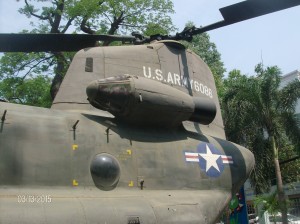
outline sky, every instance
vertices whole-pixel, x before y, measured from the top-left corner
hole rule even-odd
[[[211,41],[215,43],[228,72],[234,69],[239,69],[245,74],[254,75],[254,69],[256,64],[263,62],[264,66],[270,66],[277,65],[284,74],[300,69],[300,62],[299,58],[300,48],[300,6],[266,15],[208,32],[211,38]],[[173,18],[174,23],[181,29],[183,29],[185,22],[189,20],[194,22],[197,26],[205,26],[223,19],[219,11],[220,8],[242,1],[240,0],[228,0],[224,1],[218,0],[174,0],[174,6],[176,14]]]
[[[300,62],[299,58],[300,48],[300,6],[270,14],[208,32],[211,38],[211,41],[215,43],[220,54],[225,67],[228,72],[234,69],[239,69],[244,74],[253,75],[255,65],[261,62],[266,66],[278,65],[284,75],[295,70],[300,69]],[[197,27],[208,25],[223,19],[218,9],[241,1],[240,0],[173,0],[175,13],[172,17],[174,25],[181,31],[184,27],[187,21],[192,21]],[[29,21],[25,16],[18,13],[18,9],[24,5],[23,1],[11,0],[0,0],[0,33],[17,33],[24,29],[30,29]]]

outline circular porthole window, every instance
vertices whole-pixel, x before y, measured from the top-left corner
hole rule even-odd
[[[107,153],[100,153],[102,154],[97,154],[92,161],[90,166],[90,170],[93,180],[95,184],[99,189],[107,191],[112,190],[117,186],[120,176],[120,166],[118,160],[113,156]]]

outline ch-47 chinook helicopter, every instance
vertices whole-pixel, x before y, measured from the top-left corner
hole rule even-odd
[[[207,65],[196,55],[176,41],[182,39],[189,40],[197,34],[258,16],[295,6],[300,4],[299,0],[250,0],[220,9],[225,20],[202,28],[187,29],[173,36],[156,35],[147,38],[140,35],[126,36],[90,35],[66,35],[0,34],[0,52],[15,51],[29,52],[34,51],[72,51],[82,49],[75,55],[53,103],[51,109],[40,108],[0,102],[0,223],[143,223],[215,223],[230,200],[247,178],[254,166],[254,156],[249,150],[226,140],[223,125],[218,98],[213,76]],[[98,41],[129,41],[137,45],[133,46],[103,47],[91,47]]]

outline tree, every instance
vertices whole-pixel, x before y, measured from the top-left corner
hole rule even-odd
[[[252,122],[252,118],[241,113],[249,108],[248,102],[239,98],[235,96],[243,86],[252,85],[252,82],[256,82],[254,77],[249,78],[241,73],[239,70],[234,70],[229,73],[228,78],[224,80],[223,84],[224,88],[224,95],[220,98],[226,136],[228,140],[235,142],[248,148],[254,153],[256,164],[254,171],[251,174],[251,179],[256,193],[261,193],[267,191],[272,183],[269,181],[276,177],[269,171],[274,169],[272,161],[272,152],[267,141],[264,136],[264,130],[257,126],[255,122]]]
[[[72,15],[68,14],[66,9],[74,2],[71,0],[67,0],[51,1],[51,3],[40,0],[36,0],[36,2],[39,7],[34,6],[33,4],[29,4],[28,0],[24,0],[25,6],[19,10],[20,13],[25,15],[29,18],[33,17],[37,20],[36,24],[32,23],[36,28],[31,33],[66,33],[72,24],[72,23],[78,15]],[[52,52],[50,53],[45,53],[45,56],[41,57],[37,57],[33,62],[34,63],[33,68],[39,66],[39,64],[47,59],[48,65],[49,63],[48,69],[53,68],[55,74],[52,82],[51,89],[50,93],[52,98],[54,98],[58,90],[70,62],[70,58],[67,58],[65,54],[61,52]],[[31,57],[35,58],[35,53]],[[48,60],[52,59],[52,61]]]
[[[54,54],[46,52],[40,52],[38,53],[5,53],[0,59],[0,82],[4,79],[10,78],[16,80],[20,79],[21,80],[25,80],[28,76],[33,77],[43,74],[44,75],[51,79],[54,77],[54,81],[52,79],[50,91],[44,94],[51,94],[52,98],[55,96],[59,86],[68,67],[72,59],[73,53],[56,53]],[[26,81],[21,84],[26,86]],[[59,62],[60,59],[63,62]],[[46,88],[45,91],[49,91]],[[61,55],[61,57],[58,56]],[[51,99],[51,97],[48,98]]]
[[[157,31],[171,32],[174,28],[169,14],[174,12],[171,0],[148,0],[144,1],[138,0],[123,0],[119,1],[109,0],[53,0],[49,1],[39,0],[24,0],[24,7],[19,10],[20,13],[34,19],[32,23],[34,29],[29,33],[64,33],[77,31],[81,31],[86,33],[113,34],[127,34],[133,30],[137,30],[149,33],[149,29],[155,27]],[[45,72],[49,77],[53,76],[51,87],[51,97],[54,98],[72,59],[74,53],[56,52],[41,53],[7,53],[1,58],[0,67],[0,82],[2,78],[20,77],[24,79],[30,74],[33,77],[41,74]],[[107,41],[104,45],[109,45]]]
[[[295,105],[300,95],[300,82],[296,80],[280,90],[280,72],[279,68],[275,66],[264,69],[262,64],[258,64],[255,69],[257,76],[248,78],[236,71],[232,72],[228,80],[224,82],[225,90],[222,100],[222,108],[224,111],[225,122],[228,138],[246,146],[253,150],[259,165],[264,166],[261,160],[266,161],[265,165],[269,166],[270,156],[271,154],[277,182],[278,197],[280,204],[284,222],[287,223],[287,213],[285,195],[284,195],[282,178],[279,163],[279,153],[283,148],[287,139],[299,149],[300,139],[300,130],[299,122],[294,115],[295,111]]]
[[[297,157],[297,150],[294,145],[288,144],[287,144],[282,147],[283,150],[279,153],[279,157],[280,165],[282,173],[282,178],[284,183],[291,183],[300,181],[300,171],[299,166],[300,168],[300,163],[299,154]]]
[[[280,207],[277,195],[277,191],[274,191],[274,192],[268,195],[259,195],[254,198],[254,206],[257,207],[261,207],[261,214],[260,212],[259,216],[262,216],[264,212],[267,212],[275,218],[275,215],[280,211]]]
[[[9,101],[9,102],[25,104],[34,106],[49,107],[51,106],[51,100],[49,92],[50,92],[51,82],[50,78],[46,76],[39,75],[39,76],[23,79],[19,77],[12,77],[4,79],[0,84],[0,97]]]
[[[68,10],[73,17],[80,14],[77,18],[76,22],[81,31],[91,34],[95,34],[97,33],[114,35],[115,34],[127,34],[133,31],[137,31],[144,33],[148,30],[149,32],[149,26],[155,30],[154,34],[159,31],[159,33],[166,34],[175,30],[169,15],[170,13],[174,13],[172,0],[148,0],[144,1],[138,0],[124,0],[120,1],[110,0],[103,1],[95,0],[81,0]],[[104,43],[106,46],[108,43]]]

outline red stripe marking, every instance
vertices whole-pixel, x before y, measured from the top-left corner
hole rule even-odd
[[[184,156],[187,158],[198,158],[198,156],[186,155]]]
[[[222,158],[222,160],[232,161],[232,158]]]

